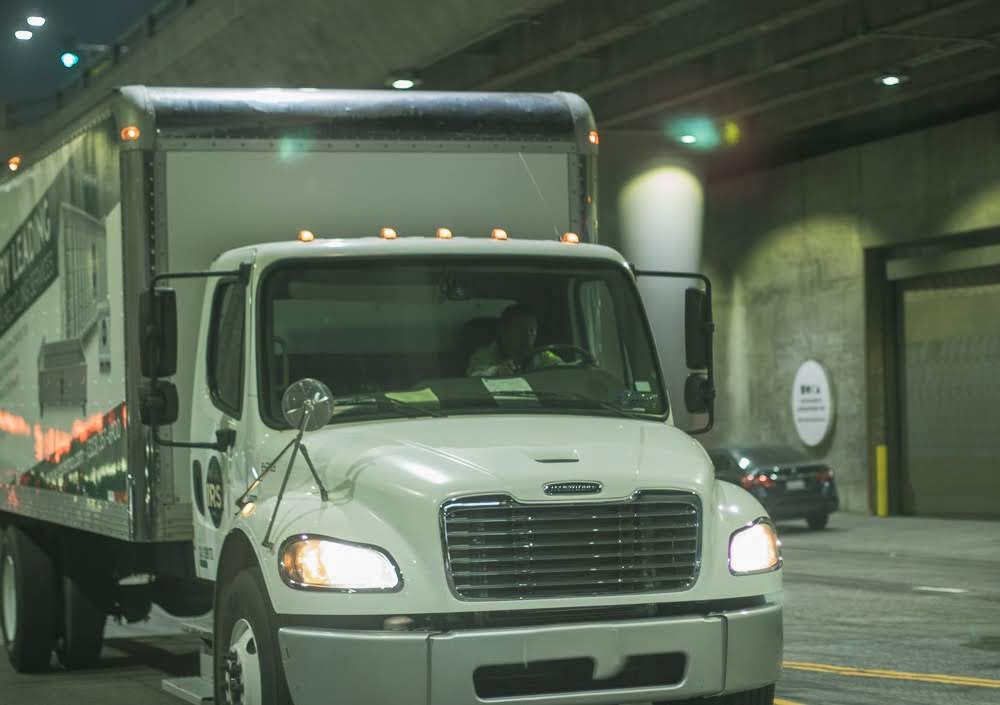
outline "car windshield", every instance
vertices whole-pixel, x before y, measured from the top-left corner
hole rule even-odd
[[[260,301],[261,351],[261,411],[269,424],[282,427],[281,396],[290,383],[302,378],[316,378],[329,386],[337,403],[332,422],[407,415],[477,413],[565,413],[660,417],[667,413],[667,403],[649,332],[633,282],[624,268],[614,263],[579,260],[449,258],[297,262],[277,266],[265,275]]]
[[[772,445],[774,446],[763,446],[741,449],[735,452],[739,458],[749,458],[751,464],[756,467],[767,466],[773,466],[794,463],[806,462],[811,460],[805,453],[791,446]]]

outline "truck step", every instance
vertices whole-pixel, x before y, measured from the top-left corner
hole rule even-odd
[[[205,705],[212,702],[214,697],[212,682],[199,676],[170,679],[163,679],[162,684],[163,690],[193,705]]]
[[[191,619],[187,619],[181,622],[180,627],[183,632],[197,636],[210,645],[212,645],[214,617],[212,611],[206,615]]]

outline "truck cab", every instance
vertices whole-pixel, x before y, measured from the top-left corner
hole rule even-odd
[[[220,702],[521,702],[619,702],[625,696],[654,701],[767,688],[778,676],[781,633],[780,560],[773,529],[758,502],[733,485],[717,482],[702,446],[672,425],[670,405],[631,267],[613,249],[572,242],[519,242],[503,237],[384,237],[304,238],[228,251],[213,264],[204,298],[191,409],[192,429],[226,439],[225,444],[191,451],[197,571],[216,584],[213,661],[215,698]],[[397,678],[373,677],[391,666]],[[301,421],[305,402],[313,416]]]

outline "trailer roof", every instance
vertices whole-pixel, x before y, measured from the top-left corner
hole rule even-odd
[[[585,101],[573,93],[500,93],[427,91],[199,88],[129,86],[119,89],[126,102],[153,122],[161,135],[170,137],[253,138],[286,137],[301,139],[422,139],[586,141],[589,130],[593,130],[593,118]]]

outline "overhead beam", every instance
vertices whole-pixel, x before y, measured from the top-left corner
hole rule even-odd
[[[627,38],[651,26],[666,22],[672,18],[705,6],[710,0],[675,0],[671,2],[655,1],[637,2],[592,3],[568,2],[541,17],[537,25],[531,28],[538,39],[524,54],[514,51],[506,52],[498,58],[496,75],[475,86],[483,91],[503,88],[550,68]]]
[[[639,79],[664,72],[676,67],[708,57],[722,50],[774,32],[788,26],[847,4],[853,0],[820,0],[806,4],[797,1],[787,3],[791,8],[774,13],[772,5],[766,6],[758,1],[727,7],[726,12],[731,16],[747,11],[752,14],[740,18],[738,29],[707,38],[690,28],[679,27],[677,33],[670,33],[669,38],[678,40],[684,48],[663,52],[668,43],[662,36],[653,48],[656,52],[656,58],[641,56],[630,57],[629,67],[609,64],[606,78],[579,87],[579,92],[590,99],[624,86],[631,86]],[[632,48],[626,48],[630,53],[634,53]]]
[[[721,116],[720,120],[738,120],[779,108],[781,108],[834,91],[851,87],[875,78],[880,70],[884,69],[884,65],[869,65],[850,74],[836,79],[812,85],[810,87],[786,93],[727,112]],[[985,36],[974,41],[964,41],[950,47],[941,47],[928,51],[916,53],[898,62],[901,67],[915,66],[943,60],[977,50],[982,51],[987,42],[1000,42],[1000,33]]]
[[[502,27],[461,49],[453,49],[445,56],[421,70],[420,74],[427,86],[454,89],[499,90],[531,76],[624,39],[651,26],[706,5],[711,0],[620,0],[610,3],[605,0],[564,0],[560,4],[534,17],[522,17],[507,27]],[[478,64],[470,65],[469,56],[478,58]]]
[[[988,0],[960,0],[950,5],[917,13],[872,29],[866,32],[841,39],[776,62],[766,67],[745,72],[686,93],[649,101],[645,96],[623,95],[612,96],[605,101],[609,105],[627,105],[631,103],[632,107],[604,116],[601,121],[604,128],[619,126],[639,120],[673,108],[704,99],[760,79],[853,49],[872,40],[876,33],[904,31],[913,27],[938,20],[955,13],[967,10]]]

